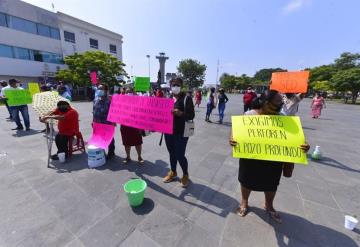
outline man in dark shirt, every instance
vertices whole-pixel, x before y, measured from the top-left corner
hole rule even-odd
[[[105,84],[100,84],[97,91],[98,98],[95,101],[93,107],[93,122],[104,124],[112,125],[116,126],[116,124],[111,122],[107,121],[108,114],[111,102],[108,95],[108,86]],[[108,153],[106,157],[109,159],[113,158],[115,154],[115,142],[114,137],[108,148]]]

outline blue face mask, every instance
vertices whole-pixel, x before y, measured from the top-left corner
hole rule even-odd
[[[104,90],[98,90],[97,93],[98,97],[102,97],[106,95],[105,94]]]

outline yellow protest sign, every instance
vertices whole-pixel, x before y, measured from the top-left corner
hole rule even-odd
[[[262,160],[266,160],[304,164],[307,165],[307,155],[300,149],[300,145],[305,144],[305,138],[299,117],[295,116],[260,115],[247,115],[243,116],[232,116],[232,127],[233,139],[239,144],[233,148],[233,157],[238,158],[242,158]]]
[[[31,95],[32,96],[37,93],[41,93],[40,92],[39,84],[35,82],[29,82],[28,85],[28,89]]]

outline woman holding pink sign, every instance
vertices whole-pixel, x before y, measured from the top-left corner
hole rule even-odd
[[[168,183],[174,181],[177,176],[177,172],[176,170],[178,161],[183,171],[183,176],[180,180],[182,187],[186,188],[189,184],[188,163],[187,159],[185,156],[186,148],[189,137],[184,137],[185,123],[186,121],[193,120],[195,116],[194,107],[192,97],[186,96],[185,92],[181,92],[181,87],[183,83],[182,79],[177,78],[170,81],[172,94],[173,94],[175,102],[173,112],[174,117],[173,126],[173,134],[165,134],[165,140],[168,152],[169,152],[171,169],[168,174],[163,180],[164,183]]]

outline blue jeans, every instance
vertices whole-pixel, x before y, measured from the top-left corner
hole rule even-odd
[[[224,115],[224,114],[226,103],[219,103],[218,106],[219,116],[219,120],[222,121],[223,121]]]
[[[183,137],[182,135],[178,134],[168,135],[170,134],[165,134],[165,140],[168,152],[169,152],[171,169],[174,172],[176,172],[177,163],[178,161],[182,169],[184,175],[188,175],[188,162],[186,157],[185,156],[186,148],[189,137]]]
[[[211,103],[207,103],[207,109],[206,116],[207,118],[210,117],[211,114],[213,109],[213,104]]]
[[[22,105],[18,106],[13,106],[9,107],[11,111],[13,120],[14,120],[18,128],[23,128],[23,126],[20,120],[19,113],[20,112],[23,118],[24,122],[26,128],[30,128],[30,122],[28,110],[28,106],[26,105]]]

